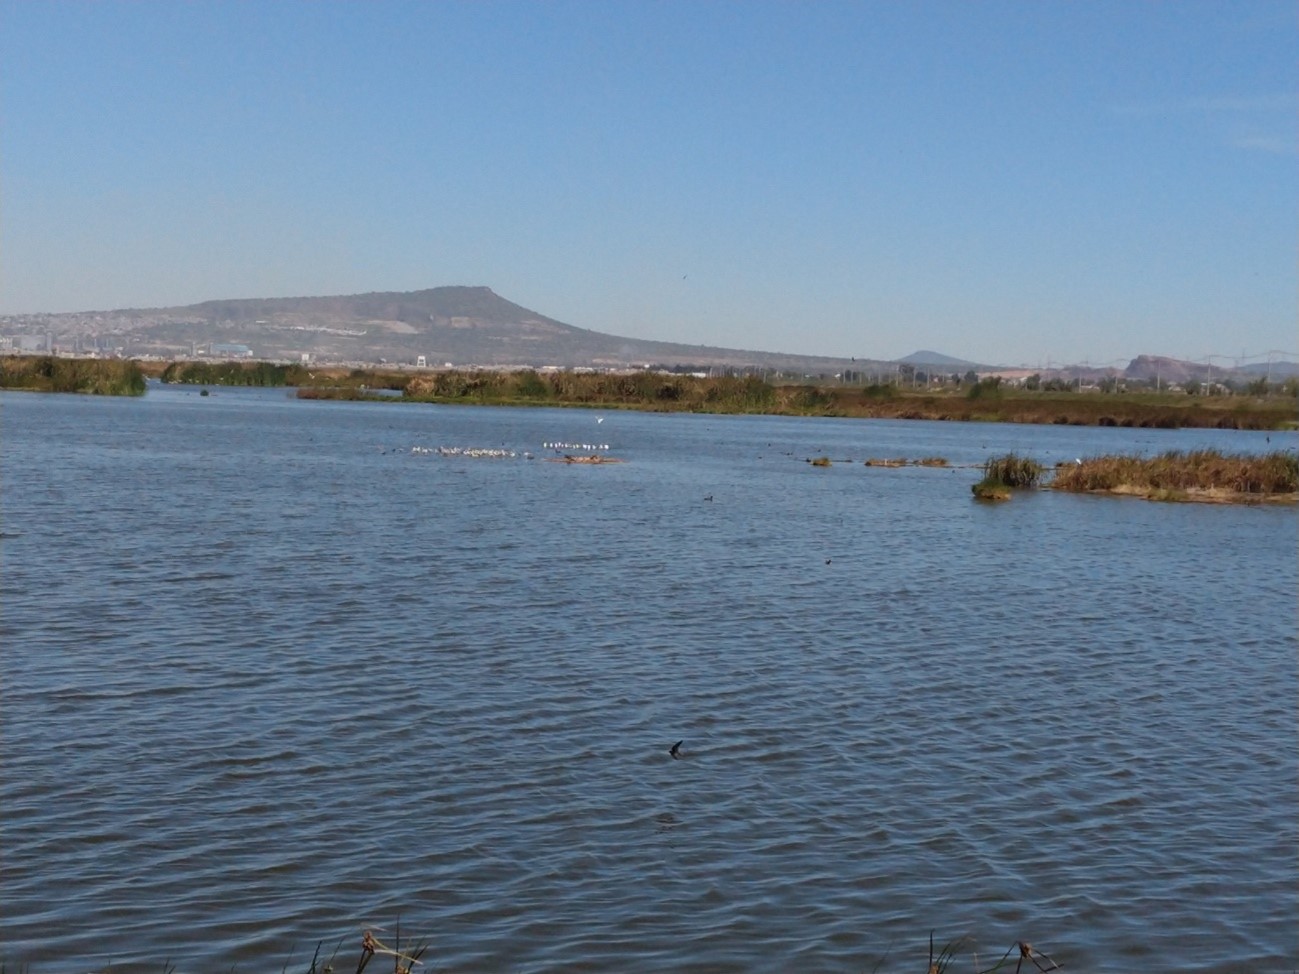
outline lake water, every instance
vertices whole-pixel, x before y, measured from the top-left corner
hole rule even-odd
[[[964,937],[960,969],[990,966],[1015,940],[1028,940],[1070,971],[1292,971],[1299,964],[1296,511],[1028,493],[999,506],[971,500],[976,469],[865,468],[865,458],[943,456],[960,466],[1012,449],[1049,463],[1090,454],[1214,446],[1234,452],[1296,447],[1295,434],[1110,429],[298,402],[279,391],[153,387],[143,400],[0,395],[3,477],[0,733],[0,961],[41,971],[159,970],[168,958],[180,972],[306,970],[317,941],[353,970],[363,929],[428,939],[427,971],[629,971],[850,972],[924,970],[931,929],[940,943]],[[551,441],[607,443],[622,465],[572,466],[542,460]],[[469,459],[411,452],[439,446],[532,450],[537,459]]]

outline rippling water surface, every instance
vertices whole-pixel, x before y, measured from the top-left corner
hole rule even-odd
[[[966,935],[989,962],[1017,939],[1030,940],[1071,971],[1290,971],[1297,965],[1296,512],[1033,494],[993,507],[970,500],[974,469],[864,468],[867,456],[942,456],[963,465],[1012,449],[1049,462],[1081,455],[1215,445],[1232,451],[1295,447],[1294,435],[999,426],[295,402],[283,393],[156,388],[137,401],[9,394],[0,397],[3,437],[0,960],[41,970],[157,969],[167,957],[183,971],[303,969],[318,940],[354,964],[363,926],[427,936],[430,966],[443,971],[854,971],[923,969],[930,929],[946,940]],[[626,464],[584,467],[542,462],[542,442],[606,442]],[[465,459],[413,454],[414,445],[532,449],[539,459]]]

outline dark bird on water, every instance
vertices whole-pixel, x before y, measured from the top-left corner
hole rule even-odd
[[[706,496],[705,495],[704,501],[708,502],[712,502],[713,500],[713,496],[714,495],[710,494]]]
[[[671,746],[668,752],[673,759],[680,759],[680,749],[684,741],[680,740]]]

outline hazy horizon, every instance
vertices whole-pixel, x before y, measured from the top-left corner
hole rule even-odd
[[[923,348],[977,363],[1114,362],[1149,353],[1189,360],[1296,353],[1296,74],[1292,55],[1299,32],[1291,4],[901,4],[474,3],[294,4],[159,3],[30,4],[0,0],[0,110],[6,137],[0,168],[5,218],[0,230],[0,314],[50,313],[175,306],[235,298],[334,295],[473,284],[573,326],[631,338],[812,355],[895,359]]]

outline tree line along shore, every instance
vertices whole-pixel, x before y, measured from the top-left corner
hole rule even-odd
[[[654,372],[614,373],[542,370],[457,370],[412,372],[389,369],[355,369],[260,362],[144,362],[40,356],[0,356],[0,388],[110,395],[143,395],[147,378],[209,386],[296,387],[299,398],[327,400],[372,400],[495,405],[565,406],[696,412],[1164,428],[1190,427],[1271,430],[1299,428],[1299,383],[1267,385],[1262,394],[1208,395],[1145,391],[1070,391],[1060,388],[1028,390],[987,379],[940,391],[836,382],[771,383],[758,376],[700,376]]]

